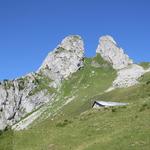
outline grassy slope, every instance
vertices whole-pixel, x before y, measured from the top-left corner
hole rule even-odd
[[[150,62],[141,62],[139,65],[143,67],[145,69],[146,69],[150,68]]]
[[[115,76],[115,72],[108,66],[104,65],[101,69],[97,68],[90,67],[91,59],[87,59],[85,63],[86,67],[73,75],[72,78],[64,82],[57,102],[53,104],[55,109],[56,104],[62,105],[67,99],[73,96],[76,96],[73,101],[63,107],[59,110],[57,115],[53,118],[48,118],[40,123],[33,126],[30,129],[18,132],[14,132],[13,136],[13,140],[5,138],[11,136],[0,137],[0,147],[6,147],[6,140],[11,141],[13,144],[12,148],[15,150],[109,150],[107,149],[118,150],[122,149],[125,150],[149,150],[150,144],[150,120],[149,116],[150,112],[150,73],[145,74],[140,80],[142,84],[124,89],[118,89],[108,93],[104,94],[99,94],[101,93],[110,86],[111,83]],[[123,107],[107,108],[103,108],[99,110],[92,110],[90,107],[91,101],[92,99],[129,102],[130,105]],[[96,71],[93,75],[92,71]],[[47,111],[51,112],[51,108]],[[98,63],[104,63],[103,61]]]

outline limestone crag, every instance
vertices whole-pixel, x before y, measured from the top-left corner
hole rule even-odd
[[[22,117],[24,117],[29,113],[30,113],[34,110],[38,109],[38,108],[46,103],[52,99],[50,98],[54,96],[52,95],[54,94],[50,93],[47,94],[48,87],[46,87],[42,89],[39,88],[40,85],[38,85],[40,80],[43,80],[43,77],[37,77],[37,75],[35,74],[29,74],[27,76],[13,80],[14,81],[5,80],[1,82],[0,83],[0,130],[2,130],[9,126],[13,125],[14,124],[19,121]]]
[[[145,71],[141,66],[134,64],[131,65],[126,68],[119,70],[117,74],[117,77],[113,83],[113,87],[117,87],[121,88],[124,87],[128,87],[132,86],[136,84],[138,84],[138,78],[142,76],[145,72]]]
[[[67,78],[70,75],[75,72],[83,66],[84,45],[82,40],[81,37],[77,36],[67,36],[61,43],[54,51],[49,53],[39,70],[35,73],[31,73],[23,77],[16,79],[12,81],[7,80],[0,82],[0,130],[4,130],[7,126],[11,126],[15,124],[15,123],[19,121],[29,113],[30,113],[36,110],[45,104],[49,102],[51,102],[52,99],[55,95],[57,89],[58,85],[60,85],[62,80]],[[32,123],[32,118],[31,118],[29,123]],[[34,120],[37,115],[35,115],[33,120]]]
[[[80,68],[83,66],[84,48],[83,39],[82,41],[81,37],[76,35],[77,36],[69,36],[64,39],[54,50],[55,51],[50,52],[44,61],[38,72],[41,72],[47,76],[51,79],[55,81],[55,85],[53,86],[57,87],[60,84],[61,80],[65,79],[70,75],[75,72]]]
[[[101,53],[100,54],[103,58],[103,59],[107,61],[111,64],[112,64],[113,68],[117,70],[124,68],[131,64],[133,64],[133,61],[124,53],[123,49],[118,47],[117,44],[112,37],[107,35],[108,36],[102,36],[99,41],[99,44],[96,51],[97,53]]]
[[[129,57],[129,56],[124,53],[123,49],[118,47],[116,42],[115,41],[112,37],[107,35],[100,38],[98,47],[96,51],[98,53],[103,57],[103,59],[109,62],[117,72],[117,77],[113,83],[111,88],[107,91],[113,90],[111,89],[117,88],[128,87],[134,85],[138,83],[137,79],[145,73],[145,70],[141,66],[134,64],[132,60]]]

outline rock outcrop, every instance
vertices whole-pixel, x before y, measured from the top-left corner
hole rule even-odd
[[[134,64],[131,65],[125,68],[118,71],[117,76],[117,77],[113,83],[113,87],[117,87],[120,88],[134,86],[132,85],[138,84],[138,78],[142,76],[145,72],[145,71],[141,66]]]
[[[7,80],[0,82],[0,130],[4,130],[6,127],[11,126],[18,122],[28,114],[33,112],[33,111],[37,110],[42,106],[49,102],[51,102],[56,93],[56,89],[61,83],[61,81],[65,79],[70,75],[75,72],[83,66],[84,45],[82,40],[81,37],[77,36],[67,36],[61,43],[54,51],[50,52],[44,61],[42,65],[36,73],[31,73],[23,77],[16,79],[12,81]],[[33,115],[34,117],[31,116],[30,121],[26,122],[28,124],[32,123],[32,120],[34,120],[40,115]]]
[[[97,53],[101,53],[100,54],[103,58],[103,59],[107,61],[111,64],[112,64],[113,68],[117,70],[122,69],[126,67],[131,64],[133,64],[133,61],[124,53],[123,49],[118,47],[117,44],[112,37],[107,35],[108,36],[102,36],[99,41],[99,44],[96,51]]]
[[[55,83],[54,87],[57,87],[63,79],[65,79],[70,75],[78,70],[83,66],[84,49],[84,45],[83,41],[80,36],[74,35],[76,36],[69,36],[64,39],[54,50],[55,51],[50,52],[44,61],[38,72],[41,72],[50,78],[55,81]]]
[[[26,76],[12,81],[10,81],[6,80],[1,82],[0,85],[0,130],[2,130],[9,126],[11,126],[17,122],[21,120],[20,119],[24,117],[29,113],[30,113],[34,110],[38,109],[41,106],[50,101],[53,96],[53,95],[52,91],[50,94],[49,89],[53,89],[52,88],[47,86],[45,82],[44,84],[43,78],[42,76],[35,74],[30,74]]]
[[[112,89],[117,88],[128,87],[134,85],[138,83],[137,79],[145,73],[145,70],[141,66],[134,64],[132,60],[129,57],[129,56],[124,53],[123,49],[118,47],[116,42],[115,41],[112,37],[107,35],[100,38],[98,47],[96,51],[98,54],[99,52],[103,59],[109,62],[117,72],[117,77],[113,83],[113,87],[109,88]]]

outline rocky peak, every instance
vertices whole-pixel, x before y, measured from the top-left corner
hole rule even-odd
[[[62,40],[62,42],[51,52],[50,52],[46,58],[38,71],[43,73],[50,78],[58,83],[60,83],[61,80],[66,78],[71,74],[75,72],[81,67],[83,66],[84,49],[84,45],[83,41],[81,37],[77,35],[71,35],[73,36],[69,36]]]
[[[99,44],[97,49],[96,52],[100,54],[103,58],[105,60],[112,64],[113,68],[117,70],[117,77],[113,83],[113,88],[110,88],[108,91],[111,89],[111,90],[115,88],[119,88],[128,87],[133,85],[138,84],[138,78],[144,74],[145,72],[145,70],[141,66],[134,64],[132,60],[130,59],[128,55],[125,54],[123,49],[119,47],[118,46],[114,39],[110,36],[106,35],[107,36],[102,36],[99,40]]]
[[[68,51],[77,52],[81,53],[84,49],[84,46],[82,38],[78,35],[71,35],[69,36],[68,36],[62,40],[62,41],[58,46],[56,49],[58,51],[60,47]]]
[[[98,53],[100,53],[104,60],[105,60],[112,64],[114,69],[118,70],[121,69],[125,68],[129,65],[134,63],[133,62],[124,52],[123,49],[118,47],[117,44],[114,39],[110,36],[106,35],[107,36],[102,36],[99,40],[99,44],[96,51]]]
[[[14,125],[17,122],[23,117],[44,105],[52,101],[56,93],[54,87],[57,88],[58,86],[61,82],[61,80],[65,79],[70,75],[75,72],[81,67],[83,66],[84,45],[82,40],[80,36],[69,36],[64,39],[54,50],[55,51],[50,52],[44,61],[39,70],[35,73],[31,73],[23,77],[16,79],[13,81],[6,81],[0,82],[0,130],[4,130],[6,127]],[[28,123],[29,124],[38,117],[37,113],[32,119],[32,116]]]

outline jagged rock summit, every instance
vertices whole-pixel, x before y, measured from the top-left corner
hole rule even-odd
[[[142,67],[138,65],[133,63],[133,60],[129,58],[129,56],[125,54],[123,49],[118,47],[117,44],[114,39],[110,36],[106,35],[107,36],[103,36],[100,38],[98,47],[96,51],[98,53],[103,57],[103,59],[109,62],[117,72],[117,77],[113,83],[113,87],[110,89],[119,88],[128,87],[134,85],[138,83],[137,79],[145,73],[145,71]]]
[[[73,35],[65,38],[54,50],[55,51],[50,52],[46,58],[38,71],[38,72],[42,71],[44,74],[50,78],[55,81],[56,84],[59,84],[61,80],[65,79],[71,74],[75,72],[80,68],[83,66],[84,49],[84,45],[83,41],[81,37],[77,35]]]
[[[54,50],[54,51],[50,52],[44,61],[42,65],[36,73],[31,73],[23,77],[16,79],[12,81],[7,80],[2,82],[0,82],[0,130],[4,130],[7,126],[11,126],[13,125],[28,114],[38,109],[42,106],[52,101],[52,100],[55,95],[55,90],[61,83],[61,81],[65,79],[70,75],[75,72],[83,66],[84,46],[83,41],[80,36],[74,35],[76,36],[69,36],[64,39]],[[30,118],[29,123],[32,123],[33,119],[34,121],[38,115],[35,116]],[[26,127],[24,124],[24,128]]]
[[[100,37],[99,42],[99,44],[96,51],[97,53],[101,53],[100,54],[103,58],[105,60],[112,64],[113,68],[118,70],[121,69],[125,68],[126,67],[131,64],[133,64],[133,61],[124,53],[123,49],[118,47],[117,44],[114,39],[110,36],[107,35],[105,36]]]

